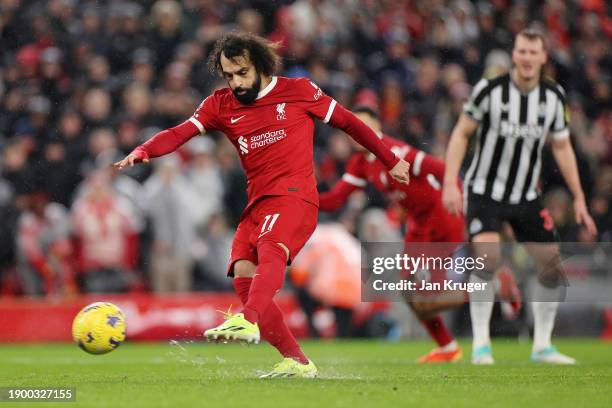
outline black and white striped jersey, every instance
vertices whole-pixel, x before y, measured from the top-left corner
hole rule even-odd
[[[569,137],[568,120],[565,93],[561,86],[549,79],[542,79],[536,87],[527,93],[520,91],[511,78],[510,73],[491,79],[483,79],[477,83],[464,107],[464,112],[472,118],[480,123],[477,133],[476,150],[466,175],[465,182],[466,193],[487,196],[497,201],[515,204],[525,200],[531,201],[538,196],[537,185],[541,169],[542,151],[547,133],[557,140]]]

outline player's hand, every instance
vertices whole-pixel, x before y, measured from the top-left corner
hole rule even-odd
[[[410,165],[409,163],[401,159],[399,161],[389,172],[393,179],[398,182],[402,184],[408,184],[410,179],[409,173]]]
[[[125,158],[118,162],[113,165],[116,169],[121,170],[128,166],[132,167],[135,163],[139,163],[141,162],[147,164],[149,163],[149,157],[147,153],[141,150],[136,150],[129,154]]]
[[[593,237],[597,236],[598,232],[594,221],[590,215],[587,208],[584,198],[574,200],[574,209],[575,219],[577,224],[582,225],[586,228],[587,232]]]
[[[442,198],[443,204],[447,211],[452,215],[456,216],[460,215],[463,211],[463,200],[462,195],[457,183],[450,183],[448,184],[444,183],[442,191]]]

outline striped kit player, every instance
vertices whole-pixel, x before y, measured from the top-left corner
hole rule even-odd
[[[538,189],[543,147],[550,135],[553,155],[566,182],[574,197],[574,213],[577,223],[583,224],[589,234],[597,234],[595,225],[588,212],[578,173],[575,156],[570,140],[565,92],[557,83],[542,77],[542,68],[547,59],[543,34],[534,29],[526,29],[517,34],[512,52],[513,67],[510,73],[494,78],[481,80],[475,87],[452,133],[447,151],[442,200],[449,212],[459,214],[465,210],[468,230],[476,256],[484,256],[486,267],[471,274],[470,281],[485,284],[485,290],[470,295],[470,311],[474,336],[472,358],[473,364],[490,364],[494,363],[490,341],[489,324],[494,298],[492,273],[500,264],[500,232],[503,221],[509,223],[517,240],[525,243],[525,247],[536,263],[538,274],[536,288],[532,294],[534,318],[534,337],[532,360],[538,362],[564,364],[573,364],[575,360],[558,352],[550,343],[558,302],[563,296],[564,277],[553,221],[542,204]],[[476,151],[465,177],[463,198],[457,186],[458,175],[470,138],[476,134]]]
[[[483,79],[478,83],[464,109],[465,114],[479,124],[475,153],[465,177],[465,195],[468,224],[468,231],[471,237],[483,231],[499,231],[501,218],[500,212],[512,226],[519,241],[551,242],[555,240],[555,229],[547,212],[542,206],[537,189],[542,161],[542,150],[549,134],[555,142],[569,139],[568,118],[564,90],[552,80],[543,79],[532,89],[527,92],[520,90],[509,73],[489,80]]]
[[[512,80],[510,73],[491,80],[483,79],[475,87],[471,98],[465,106],[465,113],[481,124],[477,149],[466,176],[466,186],[472,193],[489,197],[496,201],[516,204],[524,200],[531,201],[537,198],[536,186],[540,173],[542,150],[548,133],[556,140],[568,138],[569,132],[566,111],[565,94],[561,86],[550,80],[544,79],[533,89],[526,93],[521,91]]]

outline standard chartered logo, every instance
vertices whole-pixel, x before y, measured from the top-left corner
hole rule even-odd
[[[242,155],[246,155],[251,150],[267,146],[275,143],[283,139],[287,136],[285,129],[280,129],[273,131],[269,131],[259,135],[255,135],[250,137],[240,136],[238,139],[238,143],[240,151]]]
[[[240,136],[238,140],[238,142],[241,154],[244,155],[248,153],[249,152],[248,148],[248,144],[247,140],[244,136]]]

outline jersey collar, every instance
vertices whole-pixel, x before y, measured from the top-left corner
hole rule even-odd
[[[275,86],[277,82],[277,78],[276,76],[272,76],[270,83],[263,89],[259,92],[257,97],[256,100],[258,100],[262,98],[272,91],[272,90]]]

